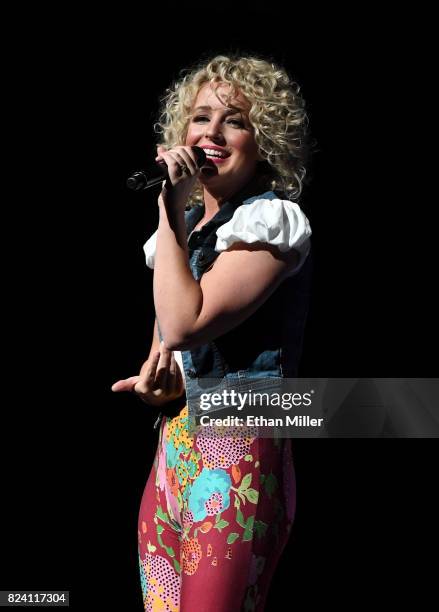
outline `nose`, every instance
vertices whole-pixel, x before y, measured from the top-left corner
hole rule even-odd
[[[212,117],[210,121],[206,125],[206,130],[205,134],[206,138],[215,141],[223,141],[224,137],[222,131],[222,123],[220,117]]]

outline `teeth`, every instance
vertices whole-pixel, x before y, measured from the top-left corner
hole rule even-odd
[[[205,148],[204,150],[207,156],[225,158],[226,156],[226,154],[216,150],[210,149]]]

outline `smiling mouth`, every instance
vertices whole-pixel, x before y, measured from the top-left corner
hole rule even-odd
[[[207,148],[203,148],[207,158],[208,157],[214,159],[224,159],[230,156],[227,152],[209,148],[205,147]]]

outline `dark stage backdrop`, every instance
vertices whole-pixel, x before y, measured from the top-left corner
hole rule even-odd
[[[7,23],[14,35],[10,72],[12,159],[15,172],[4,213],[5,337],[2,444],[1,589],[70,589],[73,608],[141,610],[137,562],[137,512],[157,441],[152,425],[155,415],[135,397],[111,394],[111,383],[136,373],[149,351],[153,325],[152,272],[145,267],[142,245],[157,227],[157,191],[138,196],[125,189],[126,175],[152,161],[155,148],[154,126],[160,95],[181,70],[205,55],[239,50],[269,57],[283,64],[302,86],[317,147],[302,203],[312,223],[315,269],[313,294],[301,371],[302,376],[371,377],[434,377],[433,296],[434,226],[423,174],[425,168],[423,106],[419,100],[427,74],[424,69],[429,50],[428,28],[413,15],[386,15],[369,5],[354,9],[312,8],[306,14],[290,3],[237,3],[167,3],[140,14],[129,8],[51,11],[12,16]],[[436,469],[434,440],[297,440],[293,444],[298,484],[297,519],[291,539],[274,580],[268,610],[307,609],[312,605],[332,604],[353,609],[361,602],[406,600],[428,585],[427,551],[435,534],[433,492]],[[414,34],[423,36],[415,57]]]

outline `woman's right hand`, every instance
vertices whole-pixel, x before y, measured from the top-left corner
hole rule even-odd
[[[112,391],[116,392],[127,391],[134,392],[147,404],[153,406],[161,406],[181,396],[184,390],[184,382],[180,368],[176,362],[173,352],[165,348],[163,342],[160,345],[160,350],[152,354],[148,360],[144,362],[138,376],[133,376],[124,380],[120,380],[113,384]]]
[[[158,200],[159,208],[165,204],[173,209],[181,208],[183,211],[187,203],[188,198],[201,171],[197,164],[197,159],[192,147],[186,146],[177,146],[168,150],[159,145],[157,148],[157,153],[156,162],[162,162],[166,163],[168,171],[168,178],[165,182]]]

